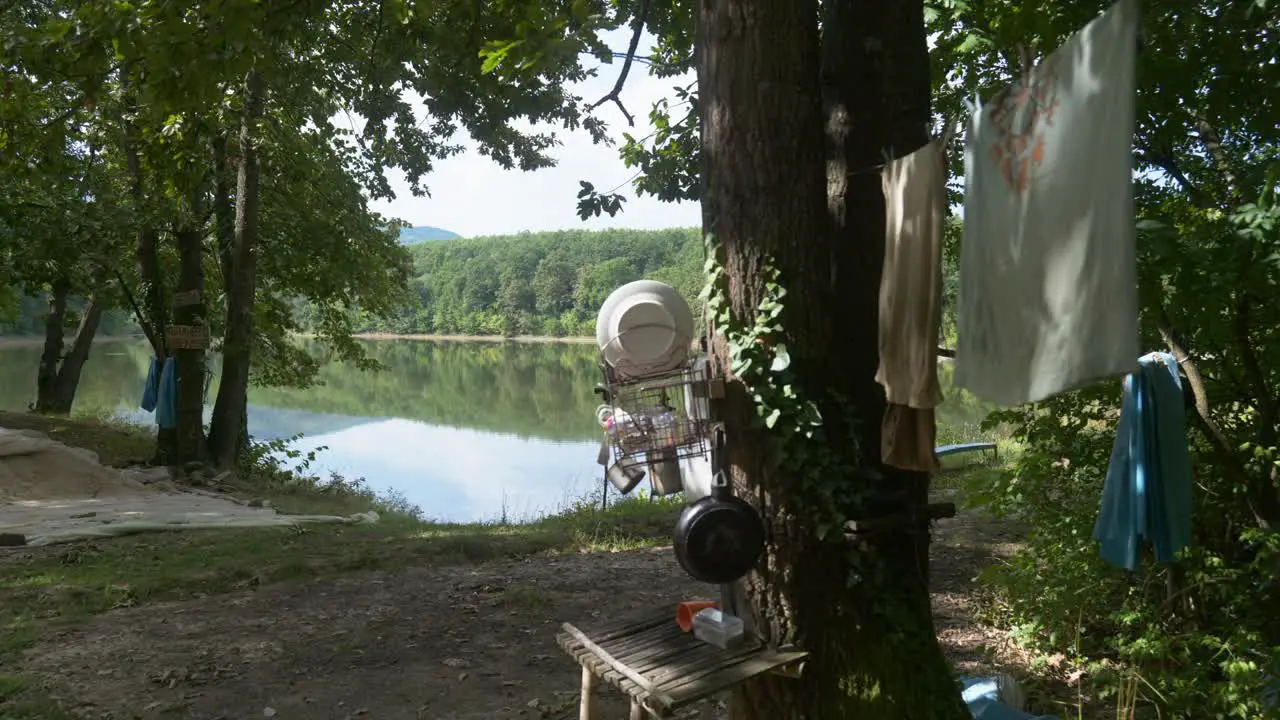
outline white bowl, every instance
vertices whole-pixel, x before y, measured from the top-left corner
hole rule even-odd
[[[657,281],[639,280],[622,286],[611,293],[602,306],[597,319],[597,343],[605,362],[621,374],[631,377],[644,377],[671,371],[681,366],[687,359],[693,332],[693,316],[688,304],[673,287]]]

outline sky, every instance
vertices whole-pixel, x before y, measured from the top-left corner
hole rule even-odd
[[[437,163],[432,173],[424,179],[431,197],[413,197],[402,175],[392,175],[392,187],[397,196],[392,202],[372,201],[369,206],[376,212],[403,220],[414,226],[431,225],[466,236],[514,234],[518,232],[620,227],[646,229],[699,226],[701,213],[697,203],[663,203],[651,197],[637,198],[627,181],[634,174],[618,157],[617,146],[594,145],[586,131],[556,130],[563,145],[549,152],[558,162],[556,167],[531,172],[509,171],[475,152],[469,136],[458,135],[468,151]],[[662,79],[650,76],[647,65],[634,63],[621,96],[623,102],[636,121],[631,128],[613,102],[603,105],[594,112],[608,124],[609,134],[620,143],[624,131],[642,138],[652,132],[647,116],[653,101],[672,95],[671,88],[690,84],[693,75]],[[582,179],[591,183],[602,193],[623,185],[618,191],[628,198],[617,217],[600,216],[584,222],[578,218],[576,200]],[[607,94],[616,81],[621,65],[620,57],[611,65],[602,65],[598,75],[574,86],[574,93],[591,103]],[[629,42],[629,30],[605,34],[606,42],[621,56]],[[645,55],[653,40],[643,38],[638,52]]]

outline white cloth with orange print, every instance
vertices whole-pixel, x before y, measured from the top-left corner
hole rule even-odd
[[[955,384],[1003,407],[1034,401],[1107,377],[1131,372],[1139,355],[1131,137],[1134,129],[1135,77],[1139,7],[1137,0],[1120,0],[1039,64],[1029,75],[974,112],[966,140],[966,189],[960,273]]]

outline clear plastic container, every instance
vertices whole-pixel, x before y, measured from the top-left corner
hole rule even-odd
[[[692,626],[694,636],[699,640],[723,649],[727,649],[736,645],[744,639],[744,624],[740,618],[723,612],[716,608],[705,608],[694,616]]]

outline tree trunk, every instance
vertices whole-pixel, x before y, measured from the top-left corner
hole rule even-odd
[[[698,57],[704,168],[704,224],[718,241],[732,328],[714,328],[716,365],[731,380],[722,410],[730,435],[729,457],[735,487],[768,518],[767,554],[745,584],[750,607],[742,610],[767,639],[780,644],[793,642],[813,654],[800,680],[764,677],[744,685],[734,698],[732,716],[741,720],[856,718],[871,720],[950,720],[968,717],[933,634],[922,553],[928,542],[903,532],[866,539],[857,554],[836,529],[820,539],[821,514],[847,518],[889,513],[921,501],[926,486],[921,478],[906,478],[907,489],[881,475],[878,432],[885,401],[875,382],[879,264],[883,249],[883,208],[878,173],[841,191],[843,212],[828,203],[827,174],[846,176],[838,144],[826,155],[816,2],[789,0],[700,0]],[[757,310],[770,295],[768,267],[773,266],[785,291],[780,331],[766,333],[765,344],[785,344],[790,352],[793,392],[814,401],[824,418],[818,441],[805,446],[810,458],[798,458],[790,445],[782,465],[764,448],[779,448],[784,428],[762,433],[753,394],[732,373],[726,336],[754,324]],[[887,121],[857,128],[874,135],[858,141],[858,151],[881,146]],[[862,91],[876,118],[883,115],[882,80]],[[856,65],[864,73],[888,73],[888,67]],[[848,227],[844,218],[867,220],[866,226]],[[798,432],[785,443],[806,442]],[[875,494],[887,484],[896,492]]]
[[[231,183],[228,171],[227,135],[219,135],[214,144],[215,180],[214,206],[220,267],[222,275],[224,298],[230,298],[234,293],[235,263],[236,211],[231,198]],[[247,449],[249,444],[247,398],[247,391],[243,397],[238,448],[238,454]],[[215,401],[215,410],[210,426],[209,444],[211,457],[217,458],[218,453],[212,449],[216,445],[224,427],[220,421]]]
[[[60,280],[52,286],[46,323],[45,341],[38,371],[37,396],[34,408],[37,413],[56,415],[67,415],[71,412],[83,365],[87,360],[103,314],[103,305],[91,297],[82,313],[81,320],[70,351],[64,356],[65,339],[64,330],[67,302],[70,292],[70,283]]]
[[[225,133],[218,133],[213,144],[214,181],[213,211],[216,227],[216,240],[224,294],[228,297],[232,294],[235,238],[235,209],[232,204],[231,193],[231,184],[228,170],[227,137]]]
[[[45,337],[37,374],[37,397],[34,410],[41,413],[57,413],[55,398],[58,372],[64,345],[64,327],[66,316],[66,307],[71,285],[60,278],[52,284],[48,301],[49,307],[45,320]]]
[[[262,116],[264,101],[263,79],[256,71],[250,71],[245,80],[245,112],[240,132],[240,165],[237,184],[234,238],[235,247],[229,264],[226,326],[223,345],[222,371],[211,426],[209,444],[211,457],[218,467],[235,467],[245,448],[243,443],[246,438],[247,396],[253,335],[253,314],[256,290],[256,244],[258,232],[260,166],[254,135],[256,122]]]
[[[177,420],[176,435],[179,464],[203,461],[205,454],[205,441],[203,429],[203,415],[206,377],[205,350],[199,347],[181,347],[171,350],[175,360],[177,392]],[[175,234],[179,263],[179,275],[175,295],[183,298],[182,303],[174,303],[174,326],[207,327],[204,293],[203,230],[196,219],[201,215],[200,189],[191,193],[189,215]]]
[[[83,311],[80,323],[73,341],[71,350],[63,358],[59,366],[52,391],[45,402],[45,407],[37,409],[52,414],[69,415],[72,409],[84,365],[87,361],[104,312],[104,305],[91,297]]]
[[[145,184],[141,162],[138,131],[131,121],[122,120],[123,147],[130,179],[130,189],[137,223],[135,257],[139,270],[144,317],[137,318],[148,338],[157,364],[162,366],[168,354],[166,339],[168,316],[158,246],[158,237],[145,201]],[[158,465],[168,465],[177,463],[177,434],[172,428],[158,428],[156,450],[152,463]]]
[[[64,358],[59,369],[55,394],[60,412],[67,414],[71,411],[84,365],[87,361],[104,312],[104,305],[96,299],[91,297],[83,311],[80,324],[78,328],[70,351]]]

